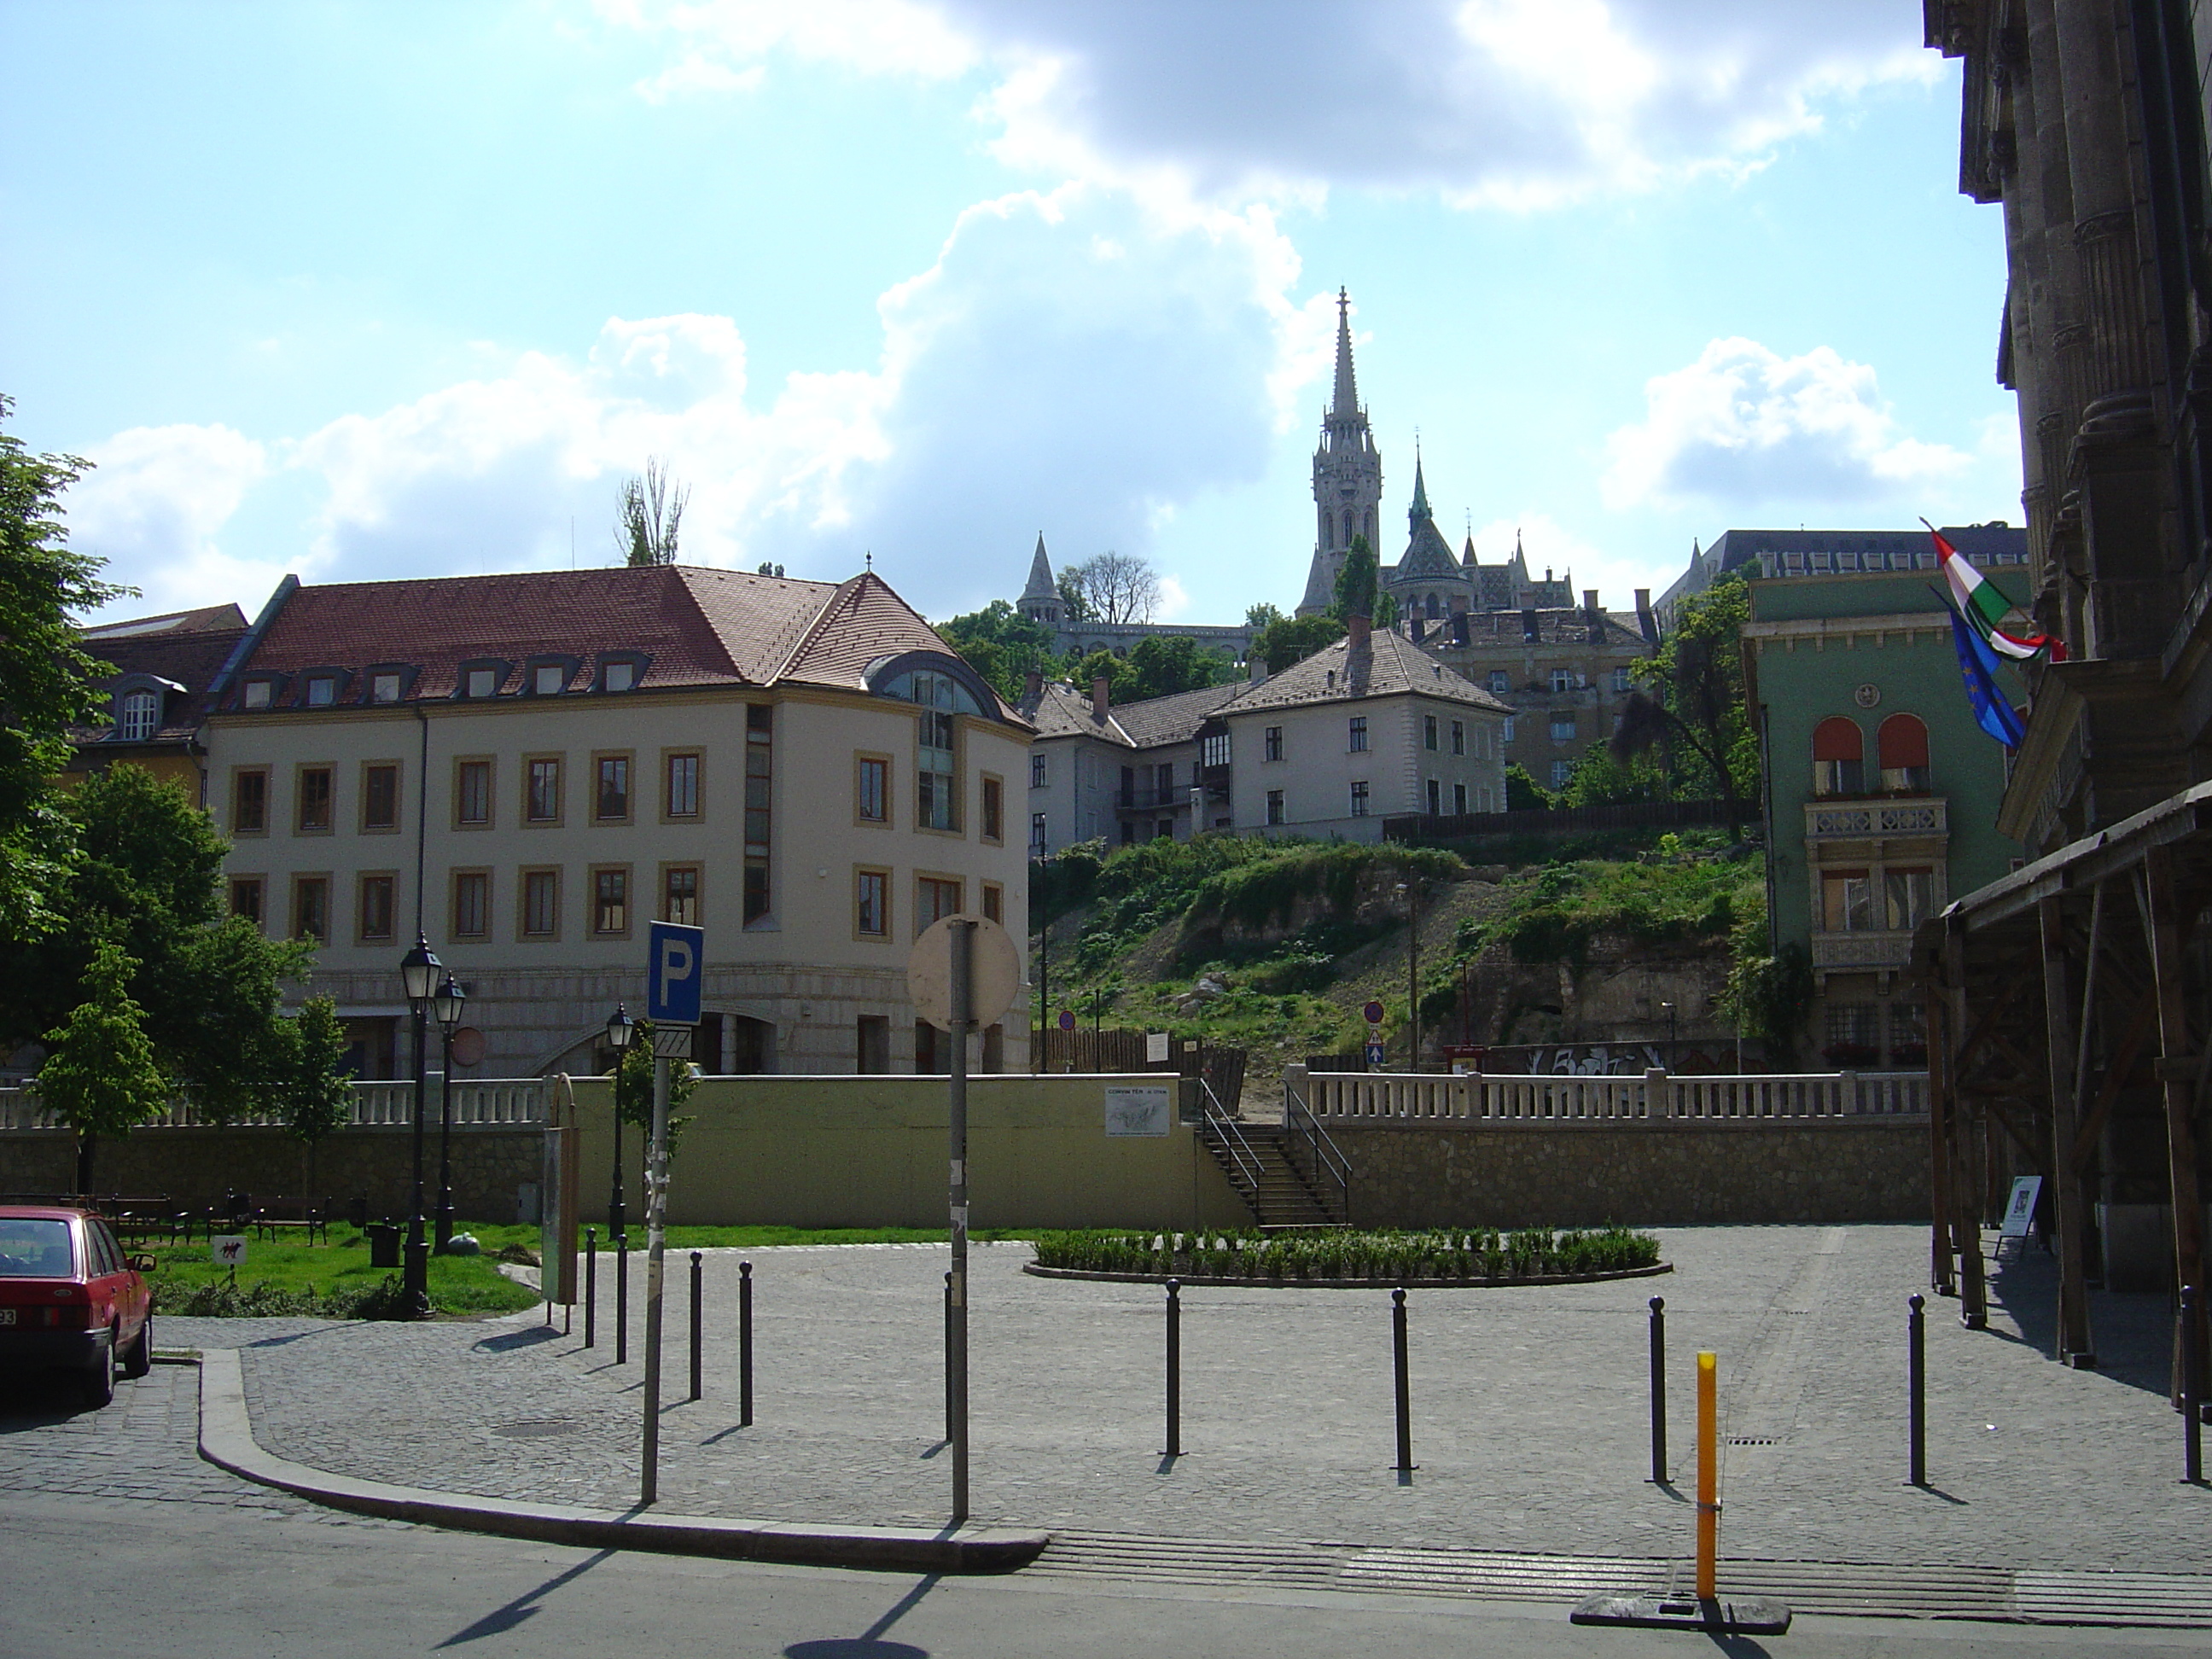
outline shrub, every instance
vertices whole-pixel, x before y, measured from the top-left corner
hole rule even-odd
[[[1510,1279],[1630,1270],[1657,1264],[1658,1242],[1650,1235],[1616,1226],[1594,1231],[1521,1230],[1328,1231],[1270,1236],[1249,1229],[1235,1234],[1095,1231],[1047,1233],[1036,1241],[1036,1259],[1040,1266],[1078,1271],[1139,1273],[1164,1278],[1265,1278],[1291,1280]]]

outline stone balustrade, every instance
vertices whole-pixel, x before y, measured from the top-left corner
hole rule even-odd
[[[499,1079],[453,1082],[452,1091],[452,1121],[456,1127],[532,1126],[544,1123],[552,1085],[548,1079]],[[405,1127],[412,1123],[412,1080],[356,1082],[349,1085],[351,1107],[348,1127]],[[47,1115],[34,1089],[0,1089],[0,1132],[62,1128]],[[141,1128],[210,1127],[210,1121],[189,1103],[178,1101]],[[270,1113],[251,1113],[229,1121],[231,1127],[283,1127],[283,1118]],[[432,1073],[428,1086],[427,1124],[437,1124],[441,1112],[439,1075]]]
[[[1326,1125],[1389,1121],[1542,1125],[1546,1127],[1659,1120],[1802,1120],[1926,1115],[1927,1075],[1920,1072],[1684,1076],[1655,1069],[1628,1075],[1480,1075],[1316,1073],[1286,1079],[1316,1120]]]

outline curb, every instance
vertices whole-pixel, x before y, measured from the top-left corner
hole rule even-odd
[[[1034,1561],[1051,1540],[1047,1531],[963,1525],[956,1528],[834,1528],[530,1504],[431,1491],[333,1474],[276,1456],[262,1449],[252,1437],[236,1349],[209,1349],[200,1358],[200,1454],[204,1458],[246,1480],[343,1510],[449,1528],[569,1545],[821,1565],[962,1574],[1008,1571]]]
[[[1044,1278],[1133,1284],[1163,1284],[1176,1276],[1184,1290],[1205,1286],[1285,1289],[1346,1289],[1357,1290],[1481,1288],[1501,1289],[1607,1282],[1651,1277],[1673,1272],[1672,1263],[1662,1262],[1646,1267],[1580,1274],[1560,1274],[1506,1278],[1422,1278],[1419,1277],[1315,1279],[1129,1273],[1046,1267],[1032,1261],[1023,1266],[1024,1273]]]

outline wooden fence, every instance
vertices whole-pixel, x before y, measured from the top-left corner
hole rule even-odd
[[[1112,1029],[1093,1031],[1079,1028],[1072,1032],[1053,1028],[1032,1031],[1032,1067],[1046,1073],[1160,1072],[1204,1077],[1218,1099],[1233,1112],[1242,1091],[1248,1055],[1245,1049],[1206,1044],[1196,1039],[1170,1036],[1166,1061],[1148,1060],[1148,1034],[1141,1030]]]
[[[1558,809],[1528,809],[1491,813],[1388,815],[1382,823],[1385,842],[1449,842],[1487,836],[1651,828],[1676,828],[1725,823],[1728,820],[1727,803],[1719,799],[1632,803]],[[1759,820],[1756,803],[1745,802],[1739,808],[1745,827],[1754,827]]]

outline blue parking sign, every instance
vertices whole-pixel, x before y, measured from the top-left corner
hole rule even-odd
[[[700,1023],[702,1008],[703,928],[654,921],[649,927],[647,1018],[656,1024],[696,1025]]]

